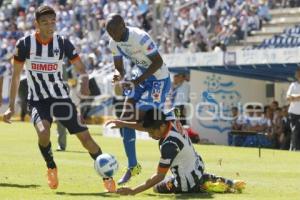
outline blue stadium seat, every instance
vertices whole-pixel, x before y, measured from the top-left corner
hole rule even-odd
[[[291,28],[286,28],[282,33],[278,35],[274,35],[272,38],[266,39],[258,45],[257,44],[255,48],[259,49],[278,48],[292,48],[299,47],[300,45],[300,24],[295,26]]]

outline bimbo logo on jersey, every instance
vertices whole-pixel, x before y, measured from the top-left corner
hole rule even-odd
[[[32,70],[39,71],[49,72],[53,72],[57,70],[58,68],[58,64],[54,63],[33,63],[32,61],[31,66]]]

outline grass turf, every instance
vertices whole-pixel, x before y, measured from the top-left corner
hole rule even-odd
[[[121,198],[117,195],[113,194],[108,194],[103,191],[102,181],[96,174],[93,168],[93,163],[89,156],[81,146],[75,136],[68,136],[68,143],[67,152],[53,152],[59,169],[60,187],[56,190],[50,190],[47,185],[46,180],[46,170],[44,162],[41,157],[37,146],[37,138],[31,123],[26,123],[15,122],[10,125],[0,123],[1,136],[0,143],[0,200],[39,200],[70,199],[74,200],[85,199],[89,200],[106,198],[113,199]],[[123,199],[202,199],[230,200],[234,199],[243,200],[249,199],[276,200],[300,200],[300,153],[283,151],[269,150],[262,150],[262,157],[258,159],[258,154],[257,149],[251,148],[236,148],[220,146],[216,146],[196,145],[196,149],[202,156],[206,164],[206,171],[227,177],[238,179],[244,179],[247,183],[247,188],[243,194],[202,194],[180,195],[163,195],[155,194],[150,190],[138,195],[134,197],[120,197]],[[138,176],[128,185],[131,186],[141,183],[155,171],[158,162],[159,154],[158,146],[156,141],[148,141],[138,140],[137,145],[138,157],[143,169],[142,174]],[[116,179],[121,176],[122,170],[126,165],[126,161],[121,139],[101,137],[101,126],[92,126],[90,129],[92,134],[95,139],[101,146],[104,152],[110,153],[116,156],[119,162],[121,169],[116,176]],[[52,138],[53,150],[56,146],[55,124],[52,130]]]

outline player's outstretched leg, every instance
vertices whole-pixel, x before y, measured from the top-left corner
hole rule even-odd
[[[47,171],[48,185],[51,189],[55,189],[57,188],[59,183],[58,178],[58,174],[56,164],[53,157],[50,139],[50,123],[45,120],[41,120],[43,121],[36,122],[35,127],[38,134],[38,145],[41,153],[46,163],[48,169]]]
[[[229,192],[242,192],[245,188],[246,184],[244,181],[240,180],[233,180],[218,176],[211,174],[204,173],[203,178],[204,183],[201,187],[205,190],[209,192],[222,192],[220,193]]]
[[[118,184],[119,185],[121,185],[127,183],[131,178],[132,177],[138,175],[141,171],[141,166],[137,161],[135,144],[136,140],[136,134],[134,129],[126,128],[121,128],[120,130],[123,138],[123,142],[125,150],[126,155],[128,160],[128,167],[125,172],[123,176],[119,179]]]
[[[97,157],[102,154],[101,148],[99,146],[94,140],[91,136],[88,130],[81,132],[76,134],[76,135],[82,144],[85,149],[87,149],[90,155],[93,160],[96,160]],[[103,180],[104,186],[108,192],[115,192],[116,190],[116,186],[114,181],[113,178],[106,178],[104,179]]]

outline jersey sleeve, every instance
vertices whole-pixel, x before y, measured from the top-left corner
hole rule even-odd
[[[118,48],[117,47],[116,43],[112,40],[110,40],[109,45],[109,47],[112,53],[114,60],[118,59],[122,59],[122,55]]]
[[[21,39],[17,41],[14,53],[14,60],[20,63],[24,63],[26,59],[26,52],[25,43],[24,39]]]
[[[293,82],[292,85],[291,83],[287,91],[286,97],[293,95],[292,94],[292,92],[294,84]]]
[[[69,59],[71,63],[73,63],[79,59],[80,59],[80,58],[74,46],[70,41],[69,39],[65,39],[64,42],[64,52],[65,56]]]
[[[150,37],[148,33],[144,32],[142,36],[141,38],[140,36],[139,45],[141,46],[142,50],[145,55],[150,56],[158,53],[158,49],[155,43],[151,37]]]
[[[161,146],[161,157],[159,162],[158,169],[157,169],[159,173],[161,173],[166,174],[168,171],[173,161],[177,155],[179,151],[178,147],[174,144],[170,143],[166,143]]]

